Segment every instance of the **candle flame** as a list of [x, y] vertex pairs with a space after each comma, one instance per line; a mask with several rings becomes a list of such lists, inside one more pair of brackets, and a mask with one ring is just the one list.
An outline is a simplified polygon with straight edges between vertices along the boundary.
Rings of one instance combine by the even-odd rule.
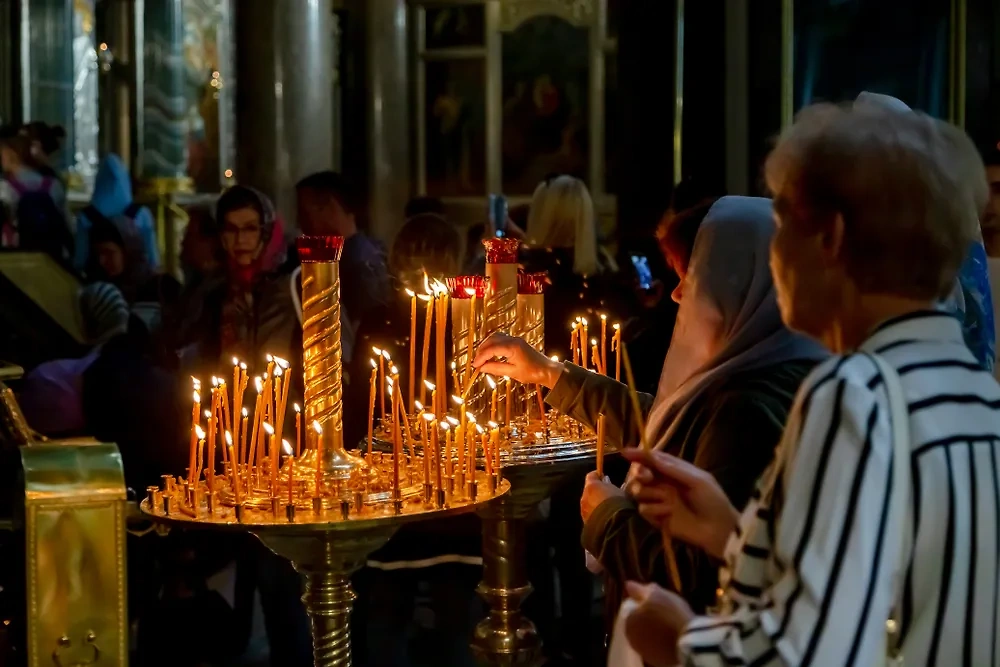
[[470, 296], [475, 296], [476, 294], [476, 290], [472, 288], [465, 288], [465, 293]]
[[431, 391], [436, 391], [436, 385], [427, 380], [424, 380], [424, 383], [427, 388]]
[[421, 416], [426, 420], [429, 421], [433, 421], [437, 418], [434, 414], [430, 413], [425, 413]]
[[239, 361], [237, 357], [234, 356], [232, 359], [234, 367], [239, 365]]
[[200, 395], [199, 393], [196, 389], [193, 393], [193, 402], [196, 403], [200, 403]]
[[388, 351], [383, 349], [381, 353], [384, 358], [388, 361], [390, 361], [391, 357]]
[[595, 368], [588, 368], [587, 370], [592, 373], [596, 374], [597, 372]]
[[205, 434], [204, 430], [199, 426], [201, 425], [195, 425], [195, 430], [196, 436], [199, 440], [203, 440], [205, 438]]
[[418, 411], [423, 412], [424, 408], [423, 404], [419, 401], [414, 400], [414, 404]]
[[613, 325], [613, 329], [617, 331], [617, 329], [618, 331], [621, 327], [620, 323], [614, 323]]
[[370, 359], [370, 362], [373, 368], [373, 369], [377, 369], [377, 364], [375, 360], [374, 359]]
[[458, 406], [464, 405], [465, 401], [462, 397], [456, 395], [452, 395], [452, 399]]
[[296, 413], [300, 413], [301, 411], [301, 409], [298, 403], [293, 403], [293, 408]]
[[571, 331], [575, 333], [578, 325], [575, 322], [571, 324]]
[[192, 381], [194, 388], [199, 388], [201, 384], [201, 381], [197, 378], [193, 376], [191, 376]]
[[312, 423], [313, 428], [317, 434], [322, 434], [323, 430], [318, 420], [314, 420], [313, 425]]
[[213, 375], [211, 378], [211, 383], [213, 387], [217, 387], [219, 383], [219, 378]]
[[477, 432], [481, 434], [485, 433], [485, 429], [480, 425], [477, 424], [476, 426]]
[[425, 271], [423, 277], [424, 288], [426, 293], [429, 294], [431, 293], [431, 289], [427, 273]]
[[249, 417], [248, 416], [248, 411], [246, 407], [242, 408], [242, 416], [245, 418]]
[[474, 424], [478, 423], [476, 418], [473, 414], [469, 413], [468, 415], [467, 413], [467, 419], [470, 423]]
[[393, 365], [390, 370], [391, 374], [394, 375], [398, 375], [399, 372], [397, 367]]
[[284, 439], [282, 441], [282, 447], [286, 455], [292, 456], [293, 452], [292, 448], [288, 441]]
[[598, 342], [596, 338], [592, 338], [591, 340], [591, 344], [595, 346], [599, 343]]
[[417, 295], [417, 298], [421, 300], [426, 302], [430, 302], [431, 301], [433, 297], [431, 295], [427, 294], [420, 294], [422, 295]]
[[607, 315], [602, 313], [600, 316], [600, 319], [603, 320], [607, 320]]
[[454, 426], [456, 426], [459, 424], [459, 420], [454, 417], [450, 416], [446, 417], [447, 422]]
[[510, 382], [511, 384], [511, 378], [508, 376], [503, 376], [503, 380], [509, 384]]
[[266, 354], [266, 361], [270, 362], [269, 363], [274, 361], [274, 359], [272, 355], [270, 354]]
[[273, 435], [275, 431], [273, 427], [268, 423], [267, 422], [263, 422], [263, 427], [267, 434], [269, 435]]
[[290, 363], [286, 360], [282, 358], [278, 357], [274, 357], [274, 360], [280, 368], [287, 370], [290, 366]]
[[212, 414], [210, 410], [206, 409], [204, 412], [205, 417], [209, 419], [213, 418], [212, 417]]
[[408, 296], [412, 298], [416, 296], [414, 291], [408, 288], [404, 290], [407, 295]]
[[439, 423], [441, 428], [445, 431], [449, 431], [451, 427], [450, 423], [448, 421], [444, 420]]
[[372, 350], [376, 357], [378, 357], [382, 355], [382, 350], [379, 348], [374, 346], [373, 345]]
[[282, 375], [283, 371], [281, 367], [280, 366], [275, 369], [274, 375], [275, 377], [279, 377]]
[[243, 371], [247, 370], [247, 366], [245, 362], [240, 362], [239, 366], [242, 371]]
[[263, 380], [259, 377], [255, 377], [255, 386], [258, 393], [262, 393], [263, 389]]
[[492, 421], [488, 421], [488, 425], [490, 429], [496, 429], [499, 427], [498, 426], [497, 422]]
[[390, 382], [388, 386], [388, 393], [391, 398], [393, 394], [393, 386], [391, 383], [391, 379]]
[[552, 361], [557, 362], [559, 361], [559, 356], [557, 355], [553, 355], [551, 358]]
[[455, 361], [453, 360], [451, 363], [451, 368], [453, 371], [457, 369], [457, 365]]
[[584, 326], [588, 326], [588, 322], [586, 318], [581, 317], [580, 319], [580, 323]]
[[225, 436], [226, 444], [231, 446], [233, 442], [231, 432], [227, 430], [225, 432]]
[[497, 388], [497, 384], [494, 379], [490, 376], [487, 375], [486, 378], [489, 385], [491, 389], [495, 389]]

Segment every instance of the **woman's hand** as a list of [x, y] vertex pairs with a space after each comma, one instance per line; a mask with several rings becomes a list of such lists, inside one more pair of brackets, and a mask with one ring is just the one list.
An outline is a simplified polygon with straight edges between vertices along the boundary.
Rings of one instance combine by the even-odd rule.
[[587, 474], [585, 486], [580, 501], [581, 515], [585, 523], [596, 507], [608, 499], [614, 497], [623, 497], [624, 493], [619, 487], [607, 481], [594, 470]]
[[653, 525], [668, 530], [672, 536], [702, 549], [719, 560], [723, 559], [727, 541], [739, 522], [739, 513], [730, 503], [725, 493], [711, 474], [678, 458], [662, 452], [628, 449], [623, 451], [623, 456], [637, 464], [637, 470], [628, 490], [639, 506], [639, 513]]
[[683, 598], [654, 584], [641, 584], [629, 580], [626, 584], [626, 590], [629, 596], [637, 605], [625, 621], [625, 634], [631, 646], [642, 658], [644, 662], [655, 667], [672, 667], [678, 663], [677, 644], [680, 634], [695, 615]]
[[473, 363], [476, 369], [484, 373], [499, 377], [509, 377], [524, 384], [538, 384], [550, 389], [555, 385], [564, 369], [563, 365], [550, 359], [532, 347], [522, 339], [502, 334], [493, 334], [480, 345]]

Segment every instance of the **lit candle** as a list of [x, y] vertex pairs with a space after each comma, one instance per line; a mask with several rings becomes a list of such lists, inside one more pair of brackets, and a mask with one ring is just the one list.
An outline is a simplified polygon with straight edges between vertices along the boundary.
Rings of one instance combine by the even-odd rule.
[[323, 430], [318, 421], [314, 420], [312, 425], [315, 433], [316, 451], [315, 476], [315, 492], [318, 498], [321, 494], [321, 487], [323, 468], [323, 445], [321, 437]]
[[273, 498], [276, 494], [277, 474], [278, 464], [277, 460], [278, 456], [274, 434], [275, 434], [274, 428], [267, 422], [263, 422], [263, 427], [268, 439], [265, 445], [267, 446], [269, 470], [269, 486], [270, 494]]
[[417, 301], [415, 292], [407, 288], [404, 292], [409, 296], [411, 301], [410, 326], [410, 338], [408, 386], [408, 405], [413, 406], [415, 398], [414, 392], [415, 386], [416, 364], [416, 332], [417, 310]]
[[202, 470], [202, 464], [206, 434], [199, 424], [195, 428], [195, 433], [198, 440], [197, 460], [196, 464], [194, 481], [196, 485], [200, 479]]
[[459, 381], [457, 370], [457, 365], [454, 360], [451, 362], [452, 378], [454, 390], [458, 393], [461, 393], [462, 389], [462, 385]]
[[570, 358], [572, 359], [572, 363], [578, 365], [577, 348], [576, 346], [577, 342], [577, 334], [578, 320], [571, 323], [571, 335]]
[[444, 450], [444, 458], [445, 474], [449, 479], [453, 477], [453, 472], [451, 450], [451, 424], [447, 421], [441, 421], [441, 428], [445, 430], [446, 438]]
[[212, 410], [206, 410], [206, 415], [208, 426], [208, 431], [207, 435], [208, 441], [208, 454], [206, 474], [210, 492], [214, 491], [215, 448], [216, 431], [215, 420], [215, 411], [217, 395], [213, 387], [212, 394]]
[[466, 434], [465, 443], [463, 446], [463, 451], [466, 451], [466, 473], [471, 477], [470, 481], [474, 480], [475, 470], [476, 438], [476, 431], [479, 427], [474, 416], [475, 415], [469, 414], [468, 417], [469, 422]]
[[437, 406], [437, 400], [436, 385], [424, 379], [424, 384], [431, 392], [431, 411], [436, 414], [438, 413]]
[[436, 423], [434, 419], [434, 415], [427, 413], [421, 413], [421, 440], [423, 448], [423, 468], [424, 476], [423, 480], [425, 484], [431, 483], [430, 465], [433, 450], [428, 439], [428, 422], [432, 431], [436, 428]]
[[[430, 431], [432, 440], [431, 445], [435, 458], [436, 490], [439, 491], [442, 489], [442, 484], [441, 455], [438, 436], [438, 423], [436, 419], [432, 419], [430, 426]], [[443, 423], [442, 428], [447, 427]], [[435, 416], [431, 415], [432, 418]]]
[[[447, 322], [447, 315], [448, 293], [446, 288], [435, 280], [435, 291], [439, 294], [436, 327], [437, 340], [436, 355], [436, 366], [437, 370], [435, 382], [438, 386], [444, 386], [446, 382], [445, 333]], [[441, 400], [440, 407], [435, 409], [443, 414], [447, 411], [446, 401]]]
[[615, 377], [616, 381], [620, 381], [621, 373], [621, 359], [622, 335], [621, 326], [618, 322], [613, 325], [614, 332], [612, 339], [612, 347], [616, 354], [616, 358]]
[[[432, 333], [432, 313], [435, 301], [433, 295], [431, 295], [426, 275], [425, 276], [425, 288], [428, 293], [417, 297], [427, 302], [422, 352], [421, 380], [426, 381], [428, 369], [430, 344]], [[425, 387], [421, 384], [420, 391], [420, 401], [425, 403]]]
[[[276, 418], [276, 431], [278, 435], [278, 439], [281, 440], [283, 435], [284, 421], [287, 409], [287, 401], [291, 380], [290, 374], [283, 377], [279, 377], [280, 384], [278, 385], [281, 389], [280, 394], [280, 404], [277, 410]], [[288, 370], [288, 362], [276, 357], [276, 360], [280, 366], [282, 371]], [[276, 373], [280, 376], [282, 373]]]
[[462, 433], [464, 433], [467, 421], [467, 410], [465, 402], [460, 396], [454, 396], [453, 394], [452, 399], [459, 407], [459, 426]]
[[229, 451], [229, 455], [231, 475], [231, 482], [233, 490], [235, 503], [239, 505], [242, 501], [242, 496], [241, 483], [237, 463], [236, 453], [234, 449], [231, 434], [227, 431], [226, 435], [227, 447]]
[[294, 403], [293, 406], [295, 414], [295, 424], [296, 440], [295, 455], [300, 457], [302, 448], [301, 435], [301, 409], [298, 403]]
[[600, 349], [600, 354], [602, 373], [606, 374], [607, 366], [607, 352], [606, 343], [607, 321], [607, 314], [600, 314], [601, 324]]
[[245, 406], [242, 410], [241, 430], [237, 435], [237, 464], [242, 463], [245, 459], [244, 451], [246, 447], [246, 438], [248, 419], [248, 412]]
[[274, 420], [275, 407], [272, 394], [275, 365], [275, 361], [273, 355], [267, 354], [266, 359], [268, 363], [266, 368], [265, 379], [265, 399], [267, 403], [267, 418]]
[[542, 394], [542, 389], [540, 384], [535, 384], [536, 391], [536, 395], [539, 407], [543, 434], [546, 442], [549, 440], [547, 418], [544, 405], [544, 400]]
[[263, 417], [262, 413], [263, 389], [263, 380], [259, 377], [255, 377], [255, 385], [257, 392], [256, 407], [255, 407], [253, 427], [251, 431], [251, 441], [249, 450], [247, 454], [248, 467], [253, 467], [255, 464], [260, 465], [263, 458], [258, 456], [258, 439], [260, 428], [260, 424]]
[[488, 436], [484, 428], [477, 425], [477, 430], [481, 437], [481, 445], [483, 452], [484, 466], [487, 477], [491, 476], [492, 472], [492, 456], [490, 448], [488, 444]]
[[588, 338], [588, 322], [585, 318], [581, 318], [580, 322], [582, 327], [579, 336], [581, 355], [581, 364], [584, 369], [588, 368], [588, 353], [586, 345]]
[[499, 429], [496, 423], [491, 421], [488, 425], [490, 429], [490, 448], [494, 458], [493, 473], [499, 477], [500, 469], [500, 456], [499, 433]]
[[372, 347], [372, 351], [378, 358], [378, 368], [379, 374], [378, 379], [380, 402], [380, 415], [383, 427], [385, 426], [385, 386], [384, 363], [384, 358], [382, 355], [383, 350], [376, 347]]
[[593, 357], [595, 369], [599, 373], [604, 373], [603, 369], [601, 365], [601, 357], [599, 352], [598, 343], [597, 339], [591, 339], [592, 359]]
[[[393, 469], [392, 486], [393, 500], [400, 499], [400, 490], [399, 461], [402, 447], [401, 443], [400, 430], [397, 423], [397, 427], [393, 429], [393, 455], [392, 459]], [[389, 389], [392, 406], [391, 406], [394, 418], [398, 411], [399, 393], [394, 391], [391, 384]]]
[[193, 485], [196, 480], [195, 476], [197, 449], [197, 431], [200, 430], [199, 424], [200, 420], [200, 394], [196, 389], [193, 393], [193, 402], [191, 432], [190, 442], [189, 461], [188, 479], [189, 483]]
[[476, 290], [472, 288], [466, 288], [465, 291], [470, 297], [470, 308], [467, 347], [466, 364], [465, 369], [464, 378], [467, 382], [471, 373], [471, 364], [474, 353], [475, 345], [476, 302]]
[[[241, 392], [242, 380], [241, 371], [238, 358], [234, 357], [232, 358], [233, 365], [233, 397], [232, 414], [235, 419], [242, 404], [241, 401]], [[237, 431], [238, 437], [238, 430], [234, 424], [232, 429]]]
[[505, 387], [505, 420], [504, 425], [509, 429], [511, 422], [511, 401], [512, 381], [510, 377], [504, 375]]
[[487, 382], [492, 391], [491, 403], [490, 420], [493, 421], [498, 421], [498, 390], [497, 384], [493, 378], [489, 376], [486, 376]]
[[294, 488], [295, 466], [295, 458], [291, 447], [287, 440], [282, 440], [282, 446], [286, 455], [288, 483], [288, 504], [290, 505], [294, 504]]
[[368, 461], [371, 462], [373, 447], [373, 433], [374, 417], [375, 395], [378, 369], [376, 363], [373, 358], [371, 361], [372, 369], [370, 380], [369, 418], [368, 419]]
[[229, 399], [228, 386], [222, 378], [219, 378], [219, 384], [218, 391], [220, 395], [219, 399], [220, 407], [220, 411], [224, 417], [222, 421], [225, 430], [232, 430], [231, 417], [229, 407]]
[[605, 417], [603, 413], [598, 415], [597, 427], [597, 438], [596, 469], [600, 478], [603, 479], [604, 473], [604, 453], [606, 425], [605, 424]]

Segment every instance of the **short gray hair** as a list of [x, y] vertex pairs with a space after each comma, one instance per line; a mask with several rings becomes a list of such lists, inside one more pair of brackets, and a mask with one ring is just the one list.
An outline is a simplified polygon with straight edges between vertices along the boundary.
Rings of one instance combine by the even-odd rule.
[[820, 104], [802, 110], [793, 125], [784, 132], [765, 164], [765, 180], [775, 196], [775, 210], [819, 230], [841, 214], [845, 225], [845, 257], [848, 273], [863, 292], [882, 292], [917, 298], [937, 298], [948, 292], [971, 243], [979, 238], [978, 212], [983, 210], [988, 192], [983, 163], [971, 140], [962, 130], [920, 112], [907, 112], [870, 104], [847, 106]]

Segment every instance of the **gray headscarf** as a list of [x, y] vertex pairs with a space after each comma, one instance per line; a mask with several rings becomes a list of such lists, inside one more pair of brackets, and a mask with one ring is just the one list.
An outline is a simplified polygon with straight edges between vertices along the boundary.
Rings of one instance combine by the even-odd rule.
[[774, 232], [770, 199], [730, 196], [722, 198], [711, 207], [698, 231], [685, 280], [681, 309], [703, 309], [721, 319], [715, 329], [719, 352], [698, 367], [690, 367], [698, 355], [686, 354], [685, 345], [704, 345], [702, 333], [689, 326], [676, 329], [671, 345], [676, 354], [668, 352], [646, 430], [647, 440], [659, 450], [670, 440], [687, 408], [708, 388], [736, 374], [794, 360], [821, 360], [828, 353], [816, 342], [788, 330], [781, 321], [769, 265], [769, 245]]

